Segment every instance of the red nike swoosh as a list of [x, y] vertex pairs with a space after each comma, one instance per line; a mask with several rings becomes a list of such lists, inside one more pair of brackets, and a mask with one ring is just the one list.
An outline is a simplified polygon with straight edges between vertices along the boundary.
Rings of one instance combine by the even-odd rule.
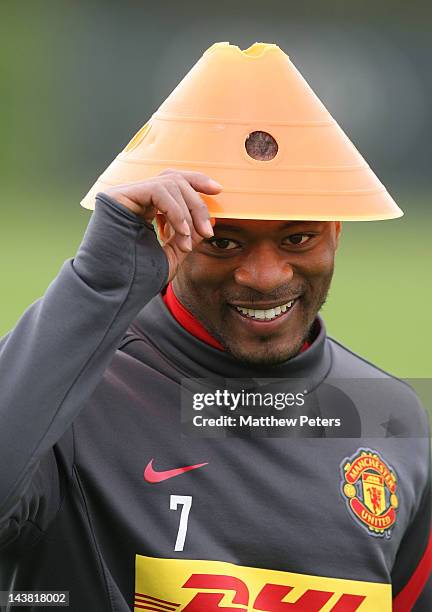
[[158, 483], [163, 481], [174, 477], [189, 471], [195, 469], [199, 468], [208, 464], [207, 462], [178, 468], [169, 470], [159, 471], [155, 471], [153, 467], [153, 463], [154, 459], [151, 459], [146, 467], [144, 471], [144, 480], [150, 483]]

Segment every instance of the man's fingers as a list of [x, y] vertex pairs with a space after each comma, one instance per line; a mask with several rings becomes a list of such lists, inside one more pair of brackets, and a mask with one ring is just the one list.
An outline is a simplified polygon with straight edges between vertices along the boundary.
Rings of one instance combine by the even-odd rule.
[[157, 177], [111, 188], [106, 191], [137, 215], [152, 223], [156, 212], [163, 213], [174, 231], [173, 244], [184, 252], [192, 251], [192, 245], [198, 244], [203, 238], [209, 238], [214, 236], [208, 208], [200, 194], [214, 195], [221, 191], [221, 185], [203, 173], [188, 170], [182, 171], [167, 169]]
[[178, 182], [174, 181], [168, 181], [165, 185], [167, 190], [178, 204], [183, 214], [185, 220], [188, 226], [188, 232], [190, 236], [194, 227], [191, 214], [188, 206], [186, 202], [181, 188]]
[[215, 195], [223, 189], [222, 185], [207, 175], [203, 173], [192, 171], [183, 171], [168, 169], [161, 173], [161, 175], [170, 174], [179, 175], [183, 177], [192, 187], [196, 191], [210, 195]]
[[182, 206], [171, 194], [165, 186], [158, 186], [158, 188], [152, 190], [152, 198], [154, 205], [158, 211], [163, 212], [167, 220], [174, 230], [176, 242], [181, 250], [188, 253], [192, 250], [191, 231], [190, 225], [192, 221], [188, 222], [185, 215], [188, 214]]
[[213, 228], [210, 219], [210, 215], [206, 204], [199, 195], [186, 180], [179, 180], [178, 184], [190, 213], [193, 222], [193, 226], [198, 233], [204, 238], [209, 238], [214, 235]]

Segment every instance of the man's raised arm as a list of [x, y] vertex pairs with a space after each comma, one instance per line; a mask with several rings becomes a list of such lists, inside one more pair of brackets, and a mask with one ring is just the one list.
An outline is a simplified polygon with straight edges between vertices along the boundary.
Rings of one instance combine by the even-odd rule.
[[[54, 514], [59, 503], [60, 478], [57, 460], [52, 448], [68, 429], [100, 381], [129, 325], [143, 306], [155, 296], [175, 273], [178, 265], [191, 249], [193, 243], [212, 233], [208, 226], [208, 211], [192, 186], [208, 193], [219, 191], [208, 178], [197, 173], [173, 174], [168, 172], [153, 179], [98, 194], [95, 210], [75, 258], [66, 261], [43, 297], [28, 308], [15, 327], [0, 343], [0, 548], [19, 535], [21, 526], [28, 520], [38, 524], [38, 515], [43, 511], [44, 526]], [[151, 223], [157, 212], [163, 212], [166, 220], [173, 229], [171, 237], [162, 248]], [[177, 185], [181, 197], [172, 189]], [[39, 503], [42, 494], [45, 503]]]

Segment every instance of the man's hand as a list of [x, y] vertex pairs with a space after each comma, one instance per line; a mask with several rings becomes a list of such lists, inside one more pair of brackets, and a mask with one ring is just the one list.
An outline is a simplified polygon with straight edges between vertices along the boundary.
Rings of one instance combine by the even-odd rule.
[[169, 238], [164, 242], [163, 247], [167, 256], [169, 265], [169, 281], [175, 276], [178, 266], [192, 249], [204, 238], [209, 238], [214, 235], [208, 209], [198, 192], [214, 195], [220, 192], [223, 187], [206, 175], [198, 172], [188, 171], [178, 171], [167, 169], [156, 177], [138, 182], [118, 186], [107, 189], [105, 193], [118, 201], [130, 210], [148, 222], [152, 223], [157, 213], [162, 213], [171, 230]]

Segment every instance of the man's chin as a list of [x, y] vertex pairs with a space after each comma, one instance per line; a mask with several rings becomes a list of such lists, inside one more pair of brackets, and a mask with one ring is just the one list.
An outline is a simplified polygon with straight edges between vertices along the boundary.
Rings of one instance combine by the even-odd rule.
[[301, 340], [290, 347], [285, 346], [281, 347], [272, 346], [271, 343], [257, 347], [250, 347], [246, 348], [235, 346], [225, 344], [225, 350], [233, 356], [237, 360], [245, 364], [253, 366], [274, 366], [285, 362], [293, 358], [299, 354], [305, 341]]

